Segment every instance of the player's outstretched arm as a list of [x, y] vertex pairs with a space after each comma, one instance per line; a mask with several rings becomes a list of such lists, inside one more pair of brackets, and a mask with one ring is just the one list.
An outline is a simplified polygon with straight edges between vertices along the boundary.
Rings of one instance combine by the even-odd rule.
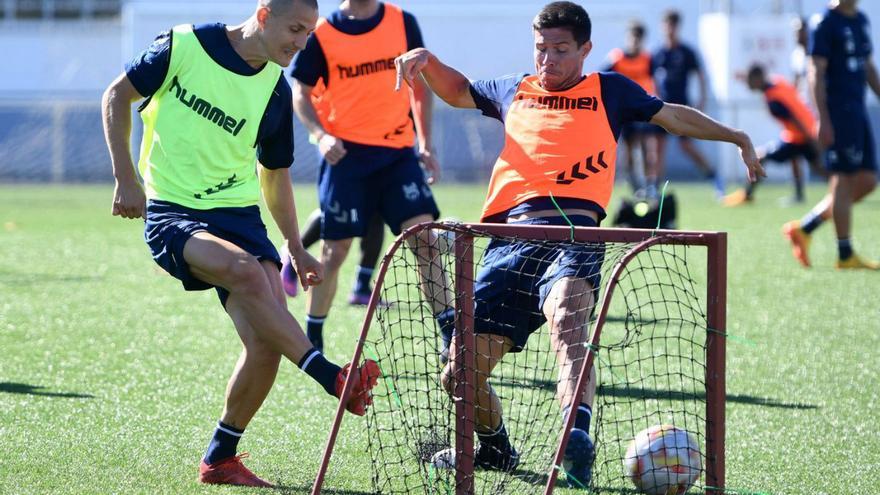
[[671, 133], [678, 135], [701, 139], [727, 142], [737, 145], [740, 149], [742, 159], [748, 170], [749, 181], [753, 182], [766, 175], [760, 162], [757, 157], [752, 141], [744, 131], [731, 128], [690, 107], [675, 104], [665, 103], [660, 111], [651, 119], [651, 123], [659, 125]]
[[102, 98], [102, 117], [105, 139], [109, 150], [115, 183], [114, 196], [112, 206], [112, 215], [127, 218], [141, 218], [145, 216], [145, 204], [146, 200], [143, 188], [139, 181], [130, 152], [131, 114], [131, 105], [142, 98], [124, 72], [114, 80], [105, 91]]
[[404, 81], [412, 87], [420, 74], [434, 93], [450, 105], [459, 108], [476, 108], [476, 105], [470, 93], [470, 81], [462, 74], [456, 70], [444, 64], [426, 48], [416, 48], [394, 59], [397, 70], [397, 81], [396, 90], [400, 89]]
[[263, 195], [269, 210], [285, 241], [288, 251], [291, 255], [302, 286], [307, 291], [309, 286], [319, 284], [323, 278], [323, 266], [304, 249], [300, 236], [292, 186], [287, 168], [273, 169], [266, 168], [262, 166], [258, 167]]

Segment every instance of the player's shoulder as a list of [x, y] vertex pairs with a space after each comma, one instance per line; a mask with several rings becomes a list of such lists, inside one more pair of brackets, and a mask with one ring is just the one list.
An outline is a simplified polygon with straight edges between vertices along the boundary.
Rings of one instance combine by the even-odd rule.
[[595, 74], [597, 74], [603, 87], [603, 88], [610, 87], [614, 88], [631, 89], [634, 87], [640, 88], [639, 85], [629, 78], [615, 71], [600, 71]]

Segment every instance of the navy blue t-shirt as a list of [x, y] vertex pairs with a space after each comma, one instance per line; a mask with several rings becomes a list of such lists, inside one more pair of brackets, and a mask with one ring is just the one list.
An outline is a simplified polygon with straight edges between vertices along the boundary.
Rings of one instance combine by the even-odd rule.
[[[259, 126], [256, 145], [258, 158], [261, 164], [269, 169], [289, 168], [293, 161], [293, 121], [290, 86], [282, 73], [269, 101]], [[164, 81], [170, 64], [172, 32], [167, 31], [160, 34], [147, 49], [126, 64], [125, 73], [140, 95], [149, 98], [156, 92]], [[197, 25], [193, 31], [204, 49], [217, 64], [234, 73], [248, 76], [258, 73], [260, 69], [255, 69], [237, 54], [228, 39], [225, 25], [220, 23]]]
[[869, 21], [865, 15], [860, 12], [850, 18], [832, 9], [828, 9], [811, 30], [808, 51], [809, 55], [823, 57], [828, 61], [825, 79], [828, 103], [833, 106], [839, 106], [846, 103], [855, 103], [864, 107], [866, 84], [866, 74], [865, 65], [872, 52]]
[[[309, 38], [305, 48], [297, 55], [290, 73], [291, 77], [308, 86], [315, 86], [320, 79], [327, 83], [329, 78], [326, 58], [316, 36], [312, 34]], [[365, 34], [378, 26], [384, 17], [385, 9], [384, 3], [380, 3], [377, 13], [368, 19], [352, 19], [347, 17], [339, 10], [333, 12], [327, 19], [331, 26], [346, 34], [353, 35]], [[424, 45], [420, 29], [414, 16], [404, 10], [403, 17], [408, 50], [423, 47]]]
[[700, 65], [697, 55], [689, 46], [680, 43], [674, 47], [660, 47], [652, 56], [652, 72], [655, 78], [660, 98], [665, 102], [688, 105], [688, 80], [691, 72], [700, 70]]

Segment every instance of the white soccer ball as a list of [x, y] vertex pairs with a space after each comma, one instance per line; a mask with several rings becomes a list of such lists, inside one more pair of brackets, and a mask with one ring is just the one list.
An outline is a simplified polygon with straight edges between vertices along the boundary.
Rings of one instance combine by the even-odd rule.
[[456, 455], [454, 448], [449, 448], [439, 451], [432, 455], [431, 460], [431, 464], [434, 468], [443, 469], [455, 469]]
[[639, 432], [627, 448], [624, 460], [624, 468], [627, 475], [640, 492], [651, 495], [671, 495], [684, 494], [700, 476], [702, 469], [702, 458], [699, 446], [691, 433], [671, 425], [656, 425]]

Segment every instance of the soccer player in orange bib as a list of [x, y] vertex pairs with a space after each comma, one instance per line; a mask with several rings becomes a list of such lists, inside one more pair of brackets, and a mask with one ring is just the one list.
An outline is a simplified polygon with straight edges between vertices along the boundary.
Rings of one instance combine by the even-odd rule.
[[[399, 78], [414, 85], [420, 74], [434, 92], [453, 107], [480, 109], [484, 115], [502, 120], [506, 134], [505, 146], [495, 164], [481, 217], [483, 221], [540, 225], [566, 225], [565, 218], [579, 226], [596, 227], [604, 219], [614, 183], [617, 143], [622, 125], [634, 121], [658, 124], [670, 132], [695, 138], [723, 141], [737, 145], [752, 179], [764, 173], [749, 137], [744, 132], [730, 128], [687, 106], [664, 103], [630, 80], [616, 73], [583, 73], [583, 64], [592, 49], [590, 17], [582, 7], [572, 2], [554, 2], [545, 6], [533, 20], [535, 75], [515, 74], [496, 79], [471, 81], [424, 48], [411, 51], [396, 59]], [[564, 417], [573, 398], [580, 370], [576, 364], [585, 357], [589, 318], [595, 303], [594, 288], [598, 286], [603, 250], [581, 246], [575, 249], [539, 247], [531, 244], [495, 240], [487, 248], [475, 286], [475, 322], [477, 366], [476, 411], [478, 446], [474, 463], [482, 469], [513, 470], [520, 460], [504, 425], [501, 405], [487, 381], [492, 369], [509, 352], [521, 352], [531, 333], [547, 321], [560, 369], [557, 396]], [[595, 387], [595, 369], [580, 402], [565, 454], [572, 486], [589, 486], [595, 450], [588, 433]], [[451, 360], [443, 371], [442, 382], [450, 393], [456, 364]], [[519, 274], [514, 287], [504, 273], [513, 269]]]
[[[368, 236], [368, 228], [378, 215], [396, 235], [414, 224], [439, 218], [439, 211], [429, 185], [439, 177], [439, 164], [431, 152], [430, 127], [432, 103], [430, 92], [423, 85], [415, 84], [411, 91], [394, 92], [395, 69], [393, 59], [410, 49], [423, 46], [420, 32], [414, 17], [394, 4], [373, 0], [346, 0], [328, 17], [319, 21], [314, 34], [293, 65], [293, 106], [298, 116], [318, 144], [323, 157], [318, 184], [321, 215], [322, 262], [325, 268], [325, 281], [309, 293], [306, 333], [318, 349], [323, 349], [323, 326], [332, 304], [339, 272], [354, 238]], [[438, 325], [445, 335], [451, 335], [452, 313], [444, 274], [436, 262], [420, 264], [422, 278], [432, 281], [422, 286], [427, 290], [439, 289], [431, 299]], [[417, 243], [425, 250], [432, 250], [433, 240], [425, 238]], [[427, 252], [418, 254], [418, 260], [434, 260], [437, 256]]]
[[[764, 163], [768, 161], [779, 162], [791, 162], [795, 187], [794, 202], [804, 202], [803, 178], [800, 172], [799, 158], [805, 158], [815, 173], [825, 176], [820, 159], [820, 146], [817, 140], [817, 124], [815, 116], [800, 96], [796, 88], [782, 77], [777, 75], [768, 76], [761, 64], [754, 64], [749, 69], [745, 81], [751, 90], [762, 92], [770, 113], [783, 127], [778, 140], [758, 150], [759, 159]], [[723, 201], [724, 206], [737, 206], [751, 202], [758, 183], [754, 182], [726, 196]]]
[[[637, 21], [632, 21], [628, 28], [626, 48], [616, 48], [608, 54], [608, 64], [604, 70], [617, 72], [636, 82], [650, 95], [657, 95], [653, 78], [651, 54], [642, 48], [646, 31], [645, 26]], [[639, 150], [641, 154], [646, 184], [655, 184], [659, 181], [657, 166], [658, 140], [656, 126], [643, 122], [628, 122], [622, 126], [620, 136], [626, 145], [625, 164], [629, 181], [634, 193], [639, 191], [644, 187], [639, 181], [635, 168], [634, 151]]]

